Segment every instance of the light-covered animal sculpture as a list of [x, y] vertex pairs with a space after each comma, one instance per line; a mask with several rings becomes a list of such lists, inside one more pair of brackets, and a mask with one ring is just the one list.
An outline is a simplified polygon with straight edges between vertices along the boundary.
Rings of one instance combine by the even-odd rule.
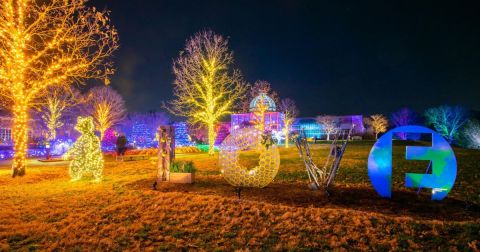
[[82, 134], [79, 137], [68, 152], [64, 155], [64, 159], [72, 158], [69, 168], [69, 173], [72, 181], [80, 180], [85, 175], [92, 174], [96, 181], [100, 181], [102, 178], [103, 169], [104, 165], [104, 161], [99, 138], [95, 135], [94, 131], [95, 129], [93, 119], [92, 117], [78, 117], [75, 129]]

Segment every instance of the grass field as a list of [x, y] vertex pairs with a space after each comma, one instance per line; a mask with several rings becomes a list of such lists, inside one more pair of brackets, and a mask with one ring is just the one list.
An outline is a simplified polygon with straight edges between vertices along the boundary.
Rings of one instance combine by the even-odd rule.
[[[393, 200], [379, 198], [368, 180], [366, 162], [372, 142], [353, 142], [348, 146], [330, 198], [320, 191], [310, 191], [307, 186], [308, 178], [296, 148], [281, 149], [281, 167], [275, 181], [264, 189], [250, 188], [242, 190], [242, 199], [238, 200], [232, 187], [224, 181], [219, 172], [217, 156], [211, 157], [203, 153], [178, 155], [179, 160], [193, 160], [197, 168], [196, 183], [191, 185], [161, 184], [156, 191], [151, 188], [156, 174], [155, 165], [150, 161], [116, 162], [107, 157], [103, 182], [95, 183], [88, 179], [69, 183], [67, 163], [63, 162], [47, 165], [32, 160], [25, 177], [11, 179], [8, 163], [0, 164], [0, 250], [148, 250], [232, 250], [236, 249], [267, 250], [295, 249], [302, 250], [332, 249], [339, 250], [480, 250], [480, 194], [479, 183], [480, 151], [455, 149], [458, 162], [457, 182], [449, 195], [443, 202], [431, 202], [428, 189], [417, 195], [416, 190], [403, 188], [404, 172], [425, 172], [426, 162], [403, 161], [403, 146], [396, 146], [394, 150], [394, 189]], [[328, 145], [313, 145], [313, 152], [319, 164], [324, 163]], [[242, 162], [255, 162], [253, 155], [245, 154]]]

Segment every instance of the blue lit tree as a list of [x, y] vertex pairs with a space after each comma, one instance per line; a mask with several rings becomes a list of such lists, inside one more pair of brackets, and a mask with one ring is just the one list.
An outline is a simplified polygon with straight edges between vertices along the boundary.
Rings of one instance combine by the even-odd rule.
[[468, 111], [464, 108], [460, 106], [453, 106], [443, 105], [438, 107], [427, 109], [425, 112], [426, 124], [433, 127], [436, 131], [446, 138], [449, 143], [453, 142], [457, 136], [460, 129], [466, 122], [468, 118]]

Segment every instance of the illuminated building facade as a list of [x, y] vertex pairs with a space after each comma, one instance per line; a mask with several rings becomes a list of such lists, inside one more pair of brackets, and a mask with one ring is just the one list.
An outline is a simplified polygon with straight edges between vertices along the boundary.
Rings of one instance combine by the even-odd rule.
[[235, 132], [236, 130], [255, 125], [262, 122], [262, 118], [258, 118], [263, 114], [263, 129], [266, 131], [277, 132], [281, 132], [284, 128], [284, 117], [283, 113], [277, 112], [276, 109], [276, 105], [273, 99], [268, 96], [264, 93], [261, 93], [251, 101], [249, 108], [250, 113], [231, 114], [231, 132]]
[[[0, 111], [0, 146], [13, 146], [12, 137], [12, 131], [13, 117], [9, 114], [4, 111]], [[34, 119], [30, 119], [29, 124], [28, 137], [30, 142], [34, 139], [40, 138], [45, 134], [41, 128], [40, 124]]]
[[[326, 135], [323, 129], [322, 125], [317, 122], [316, 118], [312, 117], [305, 117], [303, 118], [297, 118], [294, 122], [291, 127], [291, 131], [295, 132], [299, 132], [304, 129], [307, 138], [325, 138]], [[337, 130], [348, 130], [352, 129], [352, 135], [363, 135], [365, 132], [365, 128], [363, 122], [363, 115], [347, 115], [345, 116], [332, 116], [337, 126]]]
[[[256, 113], [244, 113], [240, 114], [231, 114], [231, 131], [233, 132], [236, 130], [247, 127], [255, 125], [258, 119]], [[283, 119], [283, 114], [279, 112], [265, 112], [264, 117], [264, 125], [266, 131], [279, 131], [283, 130], [284, 126]]]

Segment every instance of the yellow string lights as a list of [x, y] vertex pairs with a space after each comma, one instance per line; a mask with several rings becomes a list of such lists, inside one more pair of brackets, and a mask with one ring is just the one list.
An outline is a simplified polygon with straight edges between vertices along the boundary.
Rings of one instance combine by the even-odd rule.
[[64, 155], [64, 159], [73, 158], [69, 167], [69, 173], [73, 182], [80, 179], [87, 174], [92, 174], [96, 181], [100, 181], [102, 178], [103, 169], [104, 165], [104, 161], [99, 138], [95, 134], [94, 122], [92, 117], [78, 117], [75, 129], [81, 133], [81, 135], [76, 141], [68, 152]]
[[228, 41], [221, 36], [213, 33], [211, 30], [198, 33], [187, 42], [186, 48], [175, 61], [173, 68], [176, 79], [174, 83], [174, 93], [175, 99], [171, 102], [172, 108], [172, 112], [178, 115], [187, 117], [190, 123], [195, 124], [200, 124], [206, 126], [208, 130], [209, 154], [214, 154], [214, 144], [216, 136], [215, 126], [219, 119], [227, 115], [231, 114], [236, 102], [243, 98], [246, 88], [238, 70], [232, 69], [233, 59], [233, 54], [228, 48]]
[[110, 86], [98, 86], [91, 89], [90, 90], [87, 96], [87, 102], [90, 106], [88, 110], [90, 115], [93, 116], [96, 128], [100, 133], [100, 137], [102, 140], [107, 129], [108, 129], [120, 122], [125, 118], [127, 112], [125, 107], [125, 103], [121, 95]]
[[28, 126], [28, 111], [34, 107], [40, 99], [48, 94], [47, 90], [51, 87], [70, 87], [73, 82], [78, 82], [90, 78], [96, 78], [104, 80], [113, 73], [112, 64], [108, 59], [112, 52], [118, 48], [118, 38], [116, 30], [109, 23], [107, 12], [84, 6], [87, 0], [52, 0], [42, 1], [20, 0], [6, 0], [0, 2], [0, 96], [3, 102], [11, 109], [13, 117], [12, 137], [14, 144], [14, 156], [12, 168], [12, 176], [20, 176], [25, 174], [26, 163]]
[[[249, 127], [238, 130], [228, 136], [223, 142], [220, 148], [220, 154], [219, 156], [220, 164], [224, 178], [232, 185], [238, 187], [264, 187], [272, 182], [278, 171], [280, 163], [280, 157], [278, 149], [275, 144], [269, 145], [262, 143], [262, 132], [253, 127]], [[239, 157], [241, 152], [246, 150], [254, 150], [259, 153], [259, 161], [258, 165], [252, 168], [243, 167], [239, 162]]]

